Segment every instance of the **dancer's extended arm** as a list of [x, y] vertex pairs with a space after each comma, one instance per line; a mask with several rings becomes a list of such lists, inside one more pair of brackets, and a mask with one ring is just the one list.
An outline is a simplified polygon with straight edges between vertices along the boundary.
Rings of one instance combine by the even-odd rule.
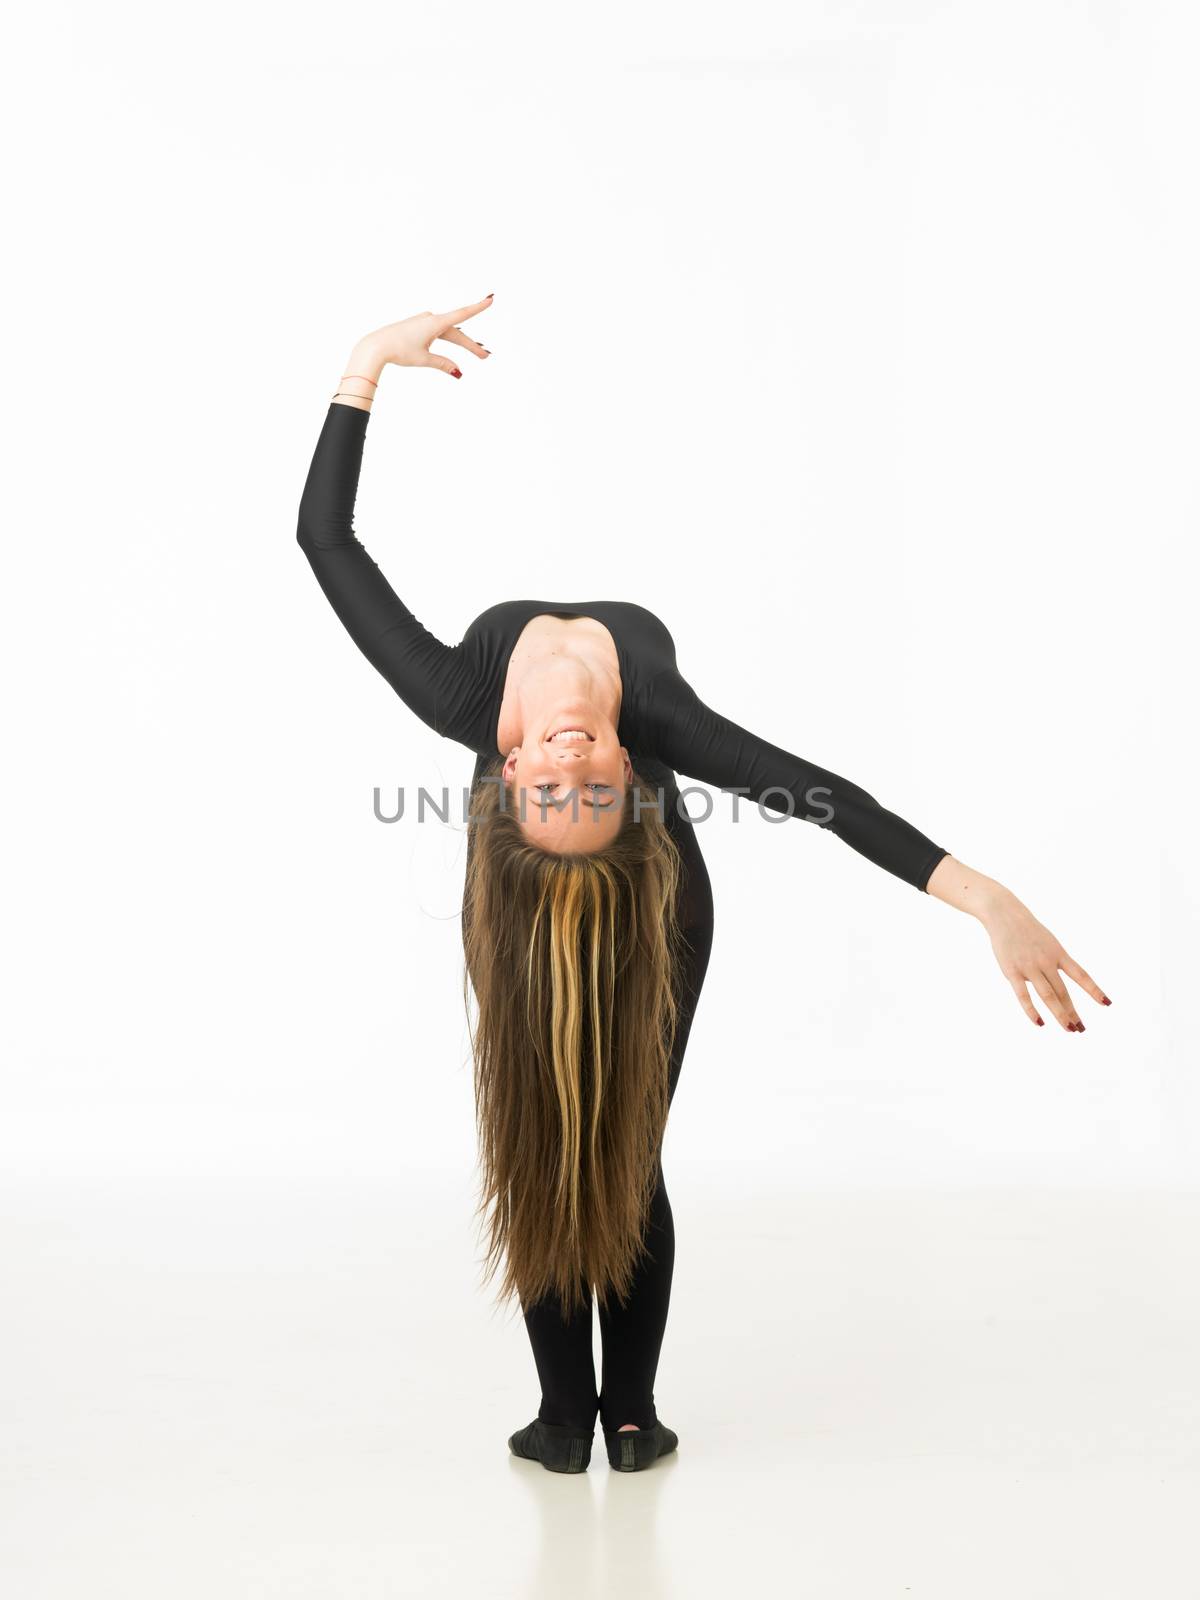
[[659, 756], [678, 772], [741, 795], [767, 809], [817, 823], [877, 865], [923, 891], [936, 864], [947, 852], [906, 820], [884, 807], [862, 787], [750, 732], [707, 706], [674, 667], [657, 675], [652, 690]]
[[1061, 973], [1065, 973], [1102, 1006], [1110, 1003], [1098, 985], [1010, 889], [961, 862], [901, 817], [886, 809], [858, 785], [764, 740], [709, 708], [674, 667], [655, 678], [652, 695], [659, 756], [678, 772], [739, 794], [772, 810], [813, 821], [832, 832], [858, 852], [915, 887], [977, 918], [987, 931], [995, 958], [1027, 1016], [1040, 1026], [1041, 1019], [1029, 994], [1030, 984], [1065, 1030], [1085, 1031]]

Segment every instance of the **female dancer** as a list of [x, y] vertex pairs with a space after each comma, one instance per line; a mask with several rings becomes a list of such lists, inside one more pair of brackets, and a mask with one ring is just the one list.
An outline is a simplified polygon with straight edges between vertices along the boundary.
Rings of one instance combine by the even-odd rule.
[[[455, 360], [429, 349], [440, 338], [485, 360], [490, 352], [458, 326], [491, 306], [493, 295], [449, 313], [420, 313], [371, 333], [354, 345], [317, 442], [300, 507], [297, 539], [331, 605], [365, 655], [422, 721], [475, 753], [463, 917], [466, 976], [479, 1010], [471, 1032], [485, 1205], [491, 1207], [489, 1265], [505, 1262], [501, 1298], [519, 1298], [543, 1391], [538, 1416], [509, 1439], [510, 1450], [558, 1472], [587, 1467], [599, 1413], [612, 1466], [641, 1470], [678, 1443], [657, 1416], [653, 1388], [669, 1304], [675, 1233], [661, 1166], [662, 1137], [709, 958], [713, 927], [710, 883], [692, 824], [679, 799], [676, 772], [825, 828], [875, 864], [983, 922], [1001, 969], [1031, 1021], [1042, 1026], [1029, 984], [1065, 1030], [1084, 1032], [1062, 972], [1106, 1006], [1101, 989], [1008, 889], [960, 862], [857, 785], [761, 739], [705, 706], [680, 674], [670, 633], [655, 615], [628, 601], [508, 601], [481, 613], [454, 646], [435, 639], [400, 600], [353, 532], [353, 517], [368, 417], [384, 366], [431, 367], [461, 379]], [[603, 1359], [598, 1391], [592, 1355], [592, 1293], [598, 1302]]]

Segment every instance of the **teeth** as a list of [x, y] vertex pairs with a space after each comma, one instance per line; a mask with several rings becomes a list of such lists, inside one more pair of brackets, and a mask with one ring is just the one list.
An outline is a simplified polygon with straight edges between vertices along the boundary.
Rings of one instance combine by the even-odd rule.
[[557, 730], [551, 737], [550, 742], [590, 742], [590, 736], [584, 730], [571, 728]]

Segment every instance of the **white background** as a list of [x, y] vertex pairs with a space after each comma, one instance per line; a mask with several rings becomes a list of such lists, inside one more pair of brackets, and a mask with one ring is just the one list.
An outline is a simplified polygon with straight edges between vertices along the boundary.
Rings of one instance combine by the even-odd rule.
[[[151, 1211], [174, 1179], [199, 1180], [215, 1209], [246, 1179], [440, 1180], [459, 1206], [446, 1269], [471, 1287], [474, 1127], [458, 919], [465, 849], [461, 829], [374, 820], [371, 791], [465, 784], [473, 759], [420, 724], [352, 646], [294, 544], [297, 505], [329, 397], [359, 336], [410, 313], [497, 297], [471, 328], [495, 353], [456, 381], [434, 371], [387, 370], [368, 429], [356, 528], [421, 621], [449, 641], [497, 599], [632, 598], [661, 614], [700, 696], [754, 731], [855, 780], [963, 860], [1012, 887], [1114, 999], [1105, 1011], [1079, 993], [1083, 1037], [1026, 1021], [977, 926], [807, 825], [717, 814], [699, 829], [717, 904], [712, 960], [667, 1137], [681, 1248], [690, 1194], [719, 1213], [759, 1180], [784, 1196], [826, 1189], [1190, 1190], [1200, 1174], [1200, 1111], [1191, 1012], [1197, 929], [1193, 636], [1198, 339], [1196, 28], [1187, 5], [899, 3], [685, 6], [51, 6], [23, 24], [7, 64], [6, 522], [3, 595], [7, 854], [0, 1150], [10, 1195], [133, 1179]], [[688, 1270], [703, 1277], [703, 1238], [688, 1233]], [[476, 1370], [493, 1359], [483, 1299]]]
[[459, 937], [462, 831], [374, 820], [371, 791], [468, 782], [471, 757], [419, 724], [345, 637], [294, 542], [296, 507], [327, 403], [355, 339], [384, 321], [497, 294], [475, 327], [495, 355], [463, 376], [389, 368], [367, 432], [358, 534], [423, 622], [449, 640], [497, 598], [631, 597], [661, 613], [700, 695], [753, 730], [858, 781], [962, 859], [1011, 886], [1114, 998], [1106, 1013], [1080, 994], [1086, 1036], [1026, 1022], [974, 921], [915, 893], [816, 828], [717, 815], [700, 830], [717, 900], [713, 961], [673, 1116], [671, 1158], [787, 1164], [807, 1178], [984, 1176], [1192, 1181], [1200, 1148], [1200, 1104], [1185, 1045], [1195, 923], [1191, 620], [1197, 331], [1191, 38], [1172, 7], [924, 5], [722, 11], [504, 11], [239, 7], [172, 21], [157, 8], [58, 9], [29, 45], [15, 187], [4, 646], [9, 710], [5, 1158], [34, 1171], [459, 1167], [473, 1155]]

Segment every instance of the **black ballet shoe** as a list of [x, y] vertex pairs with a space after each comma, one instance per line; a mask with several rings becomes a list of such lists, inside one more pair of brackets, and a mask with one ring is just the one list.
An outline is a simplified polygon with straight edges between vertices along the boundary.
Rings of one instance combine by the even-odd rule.
[[652, 1428], [632, 1430], [604, 1429], [607, 1452], [610, 1464], [614, 1469], [628, 1472], [642, 1470], [653, 1465], [656, 1459], [677, 1449], [678, 1435], [657, 1420]]
[[511, 1452], [521, 1458], [539, 1461], [547, 1470], [565, 1473], [578, 1473], [586, 1470], [590, 1462], [593, 1435], [562, 1425], [547, 1424], [536, 1417], [532, 1422], [512, 1435], [508, 1441]]

